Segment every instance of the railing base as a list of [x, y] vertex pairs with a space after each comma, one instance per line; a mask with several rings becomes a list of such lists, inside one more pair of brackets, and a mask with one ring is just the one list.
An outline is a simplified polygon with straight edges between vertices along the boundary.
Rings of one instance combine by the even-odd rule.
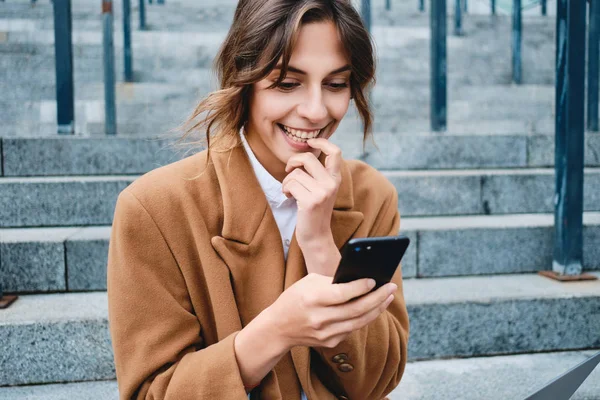
[[13, 295], [4, 295], [4, 296], [0, 298], [0, 309], [5, 309], [9, 307], [18, 297], [19, 296]]
[[561, 275], [553, 271], [539, 271], [538, 274], [545, 277], [555, 280], [563, 282], [574, 281], [582, 281], [595, 280], [599, 279], [595, 276], [590, 274], [585, 274], [585, 273], [577, 275]]

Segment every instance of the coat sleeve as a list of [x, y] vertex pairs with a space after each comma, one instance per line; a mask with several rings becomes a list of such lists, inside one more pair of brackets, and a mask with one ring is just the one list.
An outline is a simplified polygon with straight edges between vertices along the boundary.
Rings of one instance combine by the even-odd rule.
[[[401, 265], [399, 266], [392, 280], [398, 287], [394, 300], [378, 318], [363, 328], [353, 332], [335, 348], [316, 348], [317, 353], [321, 356], [323, 363], [329, 366], [330, 378], [340, 384], [349, 399], [382, 399], [398, 385], [404, 372], [407, 359], [407, 351], [409, 331], [409, 319], [403, 293]], [[391, 190], [379, 212], [368, 236], [398, 236], [400, 220], [398, 205], [397, 193], [393, 185]], [[340, 362], [339, 354], [347, 356], [347, 361]], [[349, 364], [349, 366], [340, 367], [342, 364]]]
[[169, 246], [152, 217], [132, 192], [127, 189], [118, 198], [114, 218], [109, 248], [107, 279], [109, 321], [120, 399], [247, 399], [234, 352], [234, 340], [236, 332], [216, 343], [206, 347], [202, 335], [202, 328], [196, 316], [179, 266]]

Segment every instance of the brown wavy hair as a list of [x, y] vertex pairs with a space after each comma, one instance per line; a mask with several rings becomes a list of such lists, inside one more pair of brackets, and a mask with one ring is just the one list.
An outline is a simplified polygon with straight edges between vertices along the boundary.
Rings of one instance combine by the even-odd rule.
[[281, 60], [281, 72], [277, 80], [270, 88], [277, 86], [285, 79], [289, 62], [302, 24], [330, 21], [336, 25], [343, 47], [350, 62], [351, 71], [350, 82], [351, 96], [363, 122], [363, 145], [372, 133], [372, 114], [366, 94], [375, 81], [375, 64], [374, 47], [359, 15], [349, 0], [239, 0], [231, 28], [213, 64], [221, 87], [201, 100], [192, 113], [178, 129], [184, 131], [177, 144], [187, 139], [193, 132], [206, 130], [206, 137], [196, 141], [188, 141], [186, 145], [206, 147], [210, 151], [216, 149], [219, 142], [229, 143], [229, 147], [217, 147], [226, 151], [240, 144], [238, 133], [247, 120], [249, 113], [249, 96], [251, 85], [265, 78]]

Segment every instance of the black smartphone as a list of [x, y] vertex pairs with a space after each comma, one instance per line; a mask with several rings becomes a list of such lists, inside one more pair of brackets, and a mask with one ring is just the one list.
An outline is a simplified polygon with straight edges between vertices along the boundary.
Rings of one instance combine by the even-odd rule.
[[392, 278], [400, 262], [410, 243], [408, 236], [396, 236], [357, 238], [349, 240], [342, 249], [341, 253], [342, 257], [333, 279], [333, 283], [344, 283], [364, 278], [371, 278], [377, 281], [373, 291], [389, 282]]

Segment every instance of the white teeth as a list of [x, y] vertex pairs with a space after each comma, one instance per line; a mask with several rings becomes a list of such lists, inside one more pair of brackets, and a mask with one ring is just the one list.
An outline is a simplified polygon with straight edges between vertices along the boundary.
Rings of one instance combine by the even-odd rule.
[[321, 130], [317, 130], [309, 132], [293, 129], [283, 125], [285, 133], [289, 134], [287, 135], [293, 139], [299, 139], [295, 141], [299, 141], [303, 142], [309, 139], [317, 137]]

